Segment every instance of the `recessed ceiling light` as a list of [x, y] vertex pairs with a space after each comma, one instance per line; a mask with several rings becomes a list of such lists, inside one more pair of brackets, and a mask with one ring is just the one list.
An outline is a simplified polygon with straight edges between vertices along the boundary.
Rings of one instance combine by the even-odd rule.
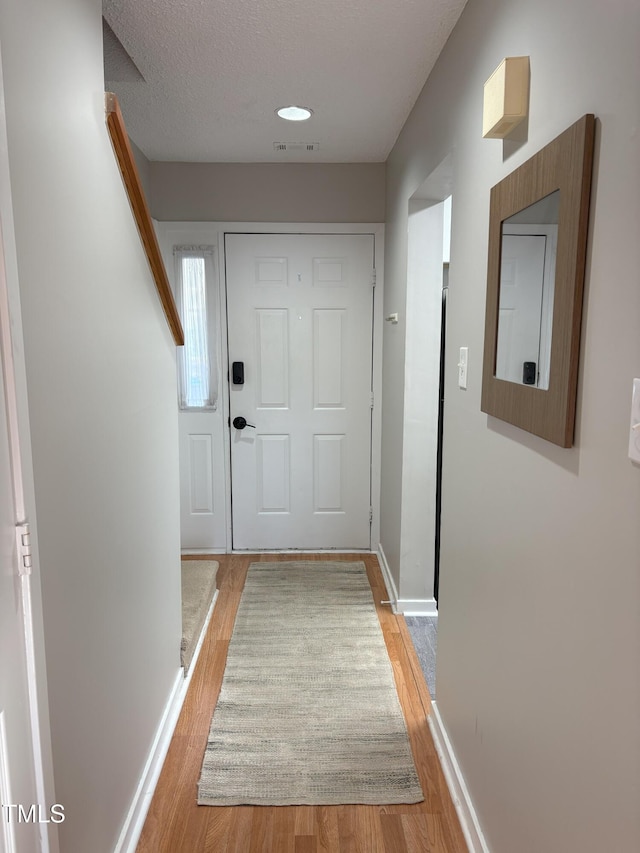
[[311, 109], [293, 105], [278, 108], [276, 112], [278, 116], [286, 120], [293, 121], [303, 121], [309, 119], [313, 112]]

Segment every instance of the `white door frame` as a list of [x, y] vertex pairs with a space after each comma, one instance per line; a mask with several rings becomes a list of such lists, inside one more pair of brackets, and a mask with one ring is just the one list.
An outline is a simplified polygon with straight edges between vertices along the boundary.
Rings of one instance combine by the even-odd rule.
[[[227, 288], [224, 237], [226, 233], [321, 234], [372, 234], [374, 238], [374, 254], [376, 274], [376, 285], [374, 295], [373, 352], [372, 366], [373, 374], [374, 403], [372, 423], [372, 436], [371, 503], [373, 510], [371, 533], [371, 551], [377, 551], [380, 537], [381, 390], [382, 386], [383, 277], [384, 265], [384, 224], [316, 223], [241, 223], [221, 223], [218, 238], [218, 256], [220, 260], [220, 273], [221, 317], [227, 318]], [[231, 479], [230, 462], [231, 446], [229, 429], [224, 428], [226, 492], [227, 552], [232, 553]], [[223, 416], [225, 426], [230, 413], [230, 399], [229, 382], [225, 379], [220, 397], [223, 405]], [[221, 372], [224, 379], [229, 373], [226, 321], [222, 326], [223, 363]]]
[[[12, 198], [2, 71], [0, 62], [0, 323], [2, 327], [2, 351], [4, 392], [6, 401], [14, 496], [19, 560], [21, 556], [22, 535], [26, 525], [29, 537], [30, 565], [20, 574], [20, 591], [27, 676], [27, 686], [35, 784], [38, 804], [44, 814], [56, 802], [53, 780], [53, 769], [46, 684], [46, 667], [35, 509], [35, 499], [28, 408], [27, 387]], [[41, 822], [38, 827], [40, 850], [44, 853], [56, 853], [59, 849], [57, 826], [52, 822]]]
[[374, 553], [378, 550], [380, 538], [380, 491], [382, 358], [384, 251], [384, 225], [380, 223], [296, 223], [172, 221], [155, 221], [155, 226], [169, 278], [173, 281], [173, 244], [214, 244], [217, 248], [215, 262], [217, 266], [217, 310], [220, 321], [218, 332], [220, 336], [220, 390], [215, 427], [218, 446], [222, 446], [224, 458], [215, 460], [215, 470], [224, 476], [224, 520], [225, 538], [214, 548], [185, 548], [182, 553], [232, 553], [231, 512], [230, 432], [226, 424], [229, 416], [228, 352], [226, 281], [224, 240], [226, 233], [314, 234], [371, 234], [374, 238], [374, 255], [377, 278], [374, 296], [373, 369], [374, 404], [372, 427], [372, 452], [371, 503], [373, 510], [371, 533], [371, 548]]

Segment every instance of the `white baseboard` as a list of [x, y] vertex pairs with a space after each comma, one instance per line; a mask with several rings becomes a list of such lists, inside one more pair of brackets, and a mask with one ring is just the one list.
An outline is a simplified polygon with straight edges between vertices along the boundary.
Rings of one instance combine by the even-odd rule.
[[177, 674], [153, 742], [142, 774], [118, 840], [113, 853], [135, 853], [138, 842], [157, 782], [162, 768], [184, 699], [184, 674], [181, 667]]
[[247, 556], [267, 554], [324, 554], [329, 555], [333, 554], [337, 555], [344, 554], [367, 554], [376, 553], [368, 549], [324, 549], [320, 548], [310, 549], [295, 549], [280, 548], [278, 549], [266, 549], [258, 550], [234, 549], [228, 553]]
[[187, 675], [181, 667], [174, 683], [155, 737], [144, 769], [119, 838], [113, 853], [135, 853], [150, 805], [186, 695], [218, 596], [220, 590], [216, 589], [195, 649]]
[[434, 616], [438, 613], [435, 599], [403, 599], [399, 598], [397, 590], [382, 544], [379, 544], [377, 554], [388, 595], [391, 602], [392, 609], [395, 614], [416, 615], [425, 615]]
[[489, 849], [481, 829], [474, 806], [440, 714], [435, 700], [431, 707], [431, 712], [427, 718], [436, 749], [449, 790], [470, 853], [490, 853]]
[[382, 544], [379, 544], [377, 554], [383, 577], [393, 612], [397, 613], [398, 594]]
[[181, 556], [202, 555], [217, 555], [226, 554], [227, 552], [225, 548], [186, 548], [181, 550]]
[[397, 608], [397, 612], [405, 615], [428, 616], [437, 616], [438, 613], [436, 600], [432, 599], [421, 599], [417, 600], [411, 599], [398, 599], [396, 604]]

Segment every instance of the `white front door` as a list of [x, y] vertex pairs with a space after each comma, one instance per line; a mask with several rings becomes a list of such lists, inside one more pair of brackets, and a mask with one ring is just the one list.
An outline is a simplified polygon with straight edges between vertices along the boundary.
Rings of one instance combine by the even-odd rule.
[[496, 378], [518, 383], [523, 383], [523, 366], [525, 362], [535, 363], [537, 371], [539, 360], [542, 299], [546, 241], [544, 236], [502, 234], [502, 246], [499, 315], [499, 329], [497, 345], [496, 368]]
[[503, 225], [499, 311], [499, 323], [496, 362], [496, 377], [507, 381], [523, 383], [523, 362], [533, 362], [536, 366], [533, 384], [542, 389], [548, 389], [555, 277], [555, 260], [557, 241], [557, 225], [552, 223], [538, 224], [510, 224], [505, 221]]
[[[374, 240], [373, 235], [229, 234], [225, 235], [228, 315], [233, 547], [237, 549], [364, 549], [370, 547], [373, 287], [374, 275]], [[234, 375], [233, 363], [242, 363], [244, 382]]]

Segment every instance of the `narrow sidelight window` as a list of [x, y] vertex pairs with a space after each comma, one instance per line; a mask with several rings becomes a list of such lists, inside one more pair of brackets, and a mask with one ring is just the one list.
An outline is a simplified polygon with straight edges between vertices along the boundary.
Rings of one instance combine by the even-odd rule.
[[215, 410], [217, 405], [218, 384], [214, 334], [215, 324], [213, 290], [214, 272], [212, 247], [187, 247], [175, 246], [174, 251], [176, 278], [176, 299], [184, 332], [185, 345], [177, 350], [178, 384], [179, 406], [181, 410], [202, 409]]

